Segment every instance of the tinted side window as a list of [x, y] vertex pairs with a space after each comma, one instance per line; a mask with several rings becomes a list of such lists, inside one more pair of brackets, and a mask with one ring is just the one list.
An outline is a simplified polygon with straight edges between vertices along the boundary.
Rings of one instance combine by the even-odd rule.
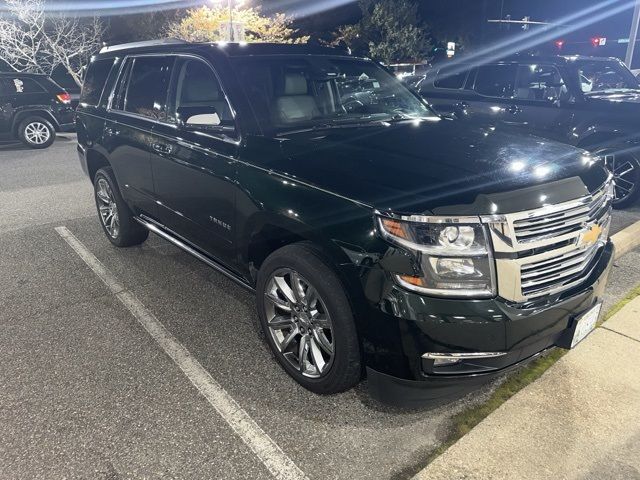
[[124, 111], [142, 115], [157, 120], [164, 120], [166, 116], [166, 105], [170, 75], [174, 57], [139, 57], [134, 60], [132, 65], [127, 89], [124, 101]]
[[523, 65], [519, 67], [518, 77], [515, 94], [516, 98], [527, 100], [542, 101], [547, 101], [552, 102], [567, 95], [567, 89], [558, 70], [554, 66], [544, 65]]
[[80, 101], [82, 104], [94, 106], [99, 105], [104, 88], [107, 79], [114, 62], [114, 59], [107, 59], [103, 60], [93, 61], [89, 66], [84, 81]]
[[6, 79], [6, 83], [8, 91], [8, 94], [19, 94], [40, 93], [45, 92], [45, 89], [33, 79], [24, 77], [16, 77], [18, 76]]
[[517, 68], [515, 65], [487, 65], [478, 68], [474, 89], [479, 94], [487, 96], [505, 98], [511, 97], [513, 94]]
[[465, 83], [467, 76], [468, 71], [459, 72], [448, 70], [443, 69], [438, 71], [437, 76], [434, 82], [434, 86], [437, 88], [456, 89], [462, 89]]
[[186, 60], [182, 65], [177, 77], [176, 117], [186, 123], [214, 126], [222, 125], [227, 126], [233, 125], [233, 118], [230, 107], [225, 97], [219, 82], [213, 70], [205, 62], [198, 60]]

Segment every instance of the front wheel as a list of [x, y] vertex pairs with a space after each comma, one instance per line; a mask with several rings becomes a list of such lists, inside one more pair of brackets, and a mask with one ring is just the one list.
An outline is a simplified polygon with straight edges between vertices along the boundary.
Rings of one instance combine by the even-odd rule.
[[361, 365], [359, 345], [352, 309], [344, 291], [342, 282], [317, 248], [307, 243], [297, 243], [282, 248], [271, 254], [262, 265], [258, 274], [257, 291], [258, 312], [262, 329], [277, 360], [288, 374], [304, 387], [316, 393], [329, 394], [340, 392], [352, 387], [361, 379]]
[[621, 209], [634, 204], [640, 194], [640, 160], [636, 152], [626, 152], [624, 147], [620, 148], [610, 148], [602, 149], [596, 152], [599, 156], [603, 157], [607, 168], [612, 172], [615, 184], [615, 194], [613, 202], [614, 208]]

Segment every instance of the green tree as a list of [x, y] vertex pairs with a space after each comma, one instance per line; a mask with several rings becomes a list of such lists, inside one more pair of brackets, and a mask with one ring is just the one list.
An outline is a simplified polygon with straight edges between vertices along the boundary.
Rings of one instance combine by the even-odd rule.
[[[298, 43], [306, 42], [308, 37], [298, 36], [296, 30], [291, 27], [291, 18], [283, 14], [276, 14], [270, 17], [261, 14], [259, 8], [247, 8], [235, 7], [233, 11], [233, 22], [240, 22], [244, 25], [246, 41], [251, 42]], [[189, 10], [183, 18], [171, 23], [168, 29], [168, 35], [190, 41], [218, 41], [223, 40], [222, 26], [229, 21], [229, 10], [224, 6], [216, 6], [212, 7], [202, 6], [204, 7]]]
[[432, 47], [426, 24], [419, 19], [417, 3], [412, 0], [360, 0], [360, 6], [362, 13], [362, 18], [357, 24], [344, 26], [340, 28], [336, 38], [337, 42], [344, 42], [356, 53], [365, 54], [386, 64], [398, 62], [414, 62], [424, 60], [428, 55]]

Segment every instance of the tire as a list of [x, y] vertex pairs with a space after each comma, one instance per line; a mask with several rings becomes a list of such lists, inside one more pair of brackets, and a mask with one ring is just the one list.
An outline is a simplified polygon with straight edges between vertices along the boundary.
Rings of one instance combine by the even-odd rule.
[[[334, 270], [315, 246], [307, 241], [286, 246], [274, 252], [265, 260], [258, 273], [257, 286], [257, 304], [260, 324], [267, 342], [277, 360], [287, 373], [306, 389], [319, 394], [331, 394], [348, 390], [359, 382], [362, 377], [360, 348], [352, 309], [341, 282]], [[301, 293], [296, 296], [290, 287], [287, 295], [282, 287], [282, 281], [289, 287], [295, 284], [300, 285]], [[303, 362], [299, 361], [301, 343], [304, 349]], [[300, 283], [293, 283], [295, 273]]]
[[629, 207], [637, 201], [640, 194], [640, 155], [636, 152], [628, 152], [628, 147], [621, 146], [619, 147], [612, 147], [602, 148], [594, 152], [599, 156], [604, 157], [606, 166], [613, 174], [616, 185], [615, 190], [615, 196], [613, 202], [613, 207], [617, 209], [621, 209]]
[[36, 149], [42, 149], [47, 148], [54, 143], [56, 136], [55, 128], [47, 119], [37, 116], [32, 116], [21, 122], [18, 128], [18, 136], [22, 143], [31, 148]]
[[136, 222], [131, 211], [124, 201], [121, 195], [111, 167], [103, 167], [97, 171], [94, 180], [94, 196], [101, 226], [108, 239], [115, 245], [119, 247], [127, 247], [142, 244], [148, 237], [149, 231]]

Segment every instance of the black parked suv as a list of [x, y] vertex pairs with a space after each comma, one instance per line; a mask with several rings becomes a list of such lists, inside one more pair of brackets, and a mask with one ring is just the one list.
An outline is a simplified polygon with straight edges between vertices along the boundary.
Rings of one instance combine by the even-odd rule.
[[640, 152], [638, 148], [640, 141], [640, 83], [619, 59], [575, 56], [538, 56], [520, 55], [506, 60], [477, 66], [466, 65], [461, 61], [433, 69], [413, 84], [439, 113], [470, 117], [481, 122], [501, 122], [521, 128], [538, 135], [587, 149], [603, 157], [616, 180], [614, 206], [623, 208], [636, 201], [640, 193]]
[[29, 147], [39, 149], [48, 147], [54, 142], [57, 132], [66, 132], [75, 130], [74, 115], [70, 95], [50, 78], [44, 75], [20, 73], [0, 73], [0, 134], [8, 134], [19, 139]]
[[445, 399], [556, 346], [570, 347], [585, 336], [595, 325], [612, 258], [612, 245], [608, 240], [613, 182], [607, 169], [587, 152], [534, 137], [506, 135], [493, 128], [479, 128], [437, 116], [421, 98], [376, 64], [332, 49], [299, 45], [190, 44], [172, 40], [105, 48], [90, 64], [77, 116], [78, 150], [82, 166], [95, 186], [95, 198], [102, 228], [113, 245], [124, 247], [142, 243], [152, 231], [256, 293], [259, 323], [278, 362], [297, 382], [317, 393], [332, 393], [351, 388], [366, 374], [371, 391], [380, 399], [406, 403], [428, 399]]

